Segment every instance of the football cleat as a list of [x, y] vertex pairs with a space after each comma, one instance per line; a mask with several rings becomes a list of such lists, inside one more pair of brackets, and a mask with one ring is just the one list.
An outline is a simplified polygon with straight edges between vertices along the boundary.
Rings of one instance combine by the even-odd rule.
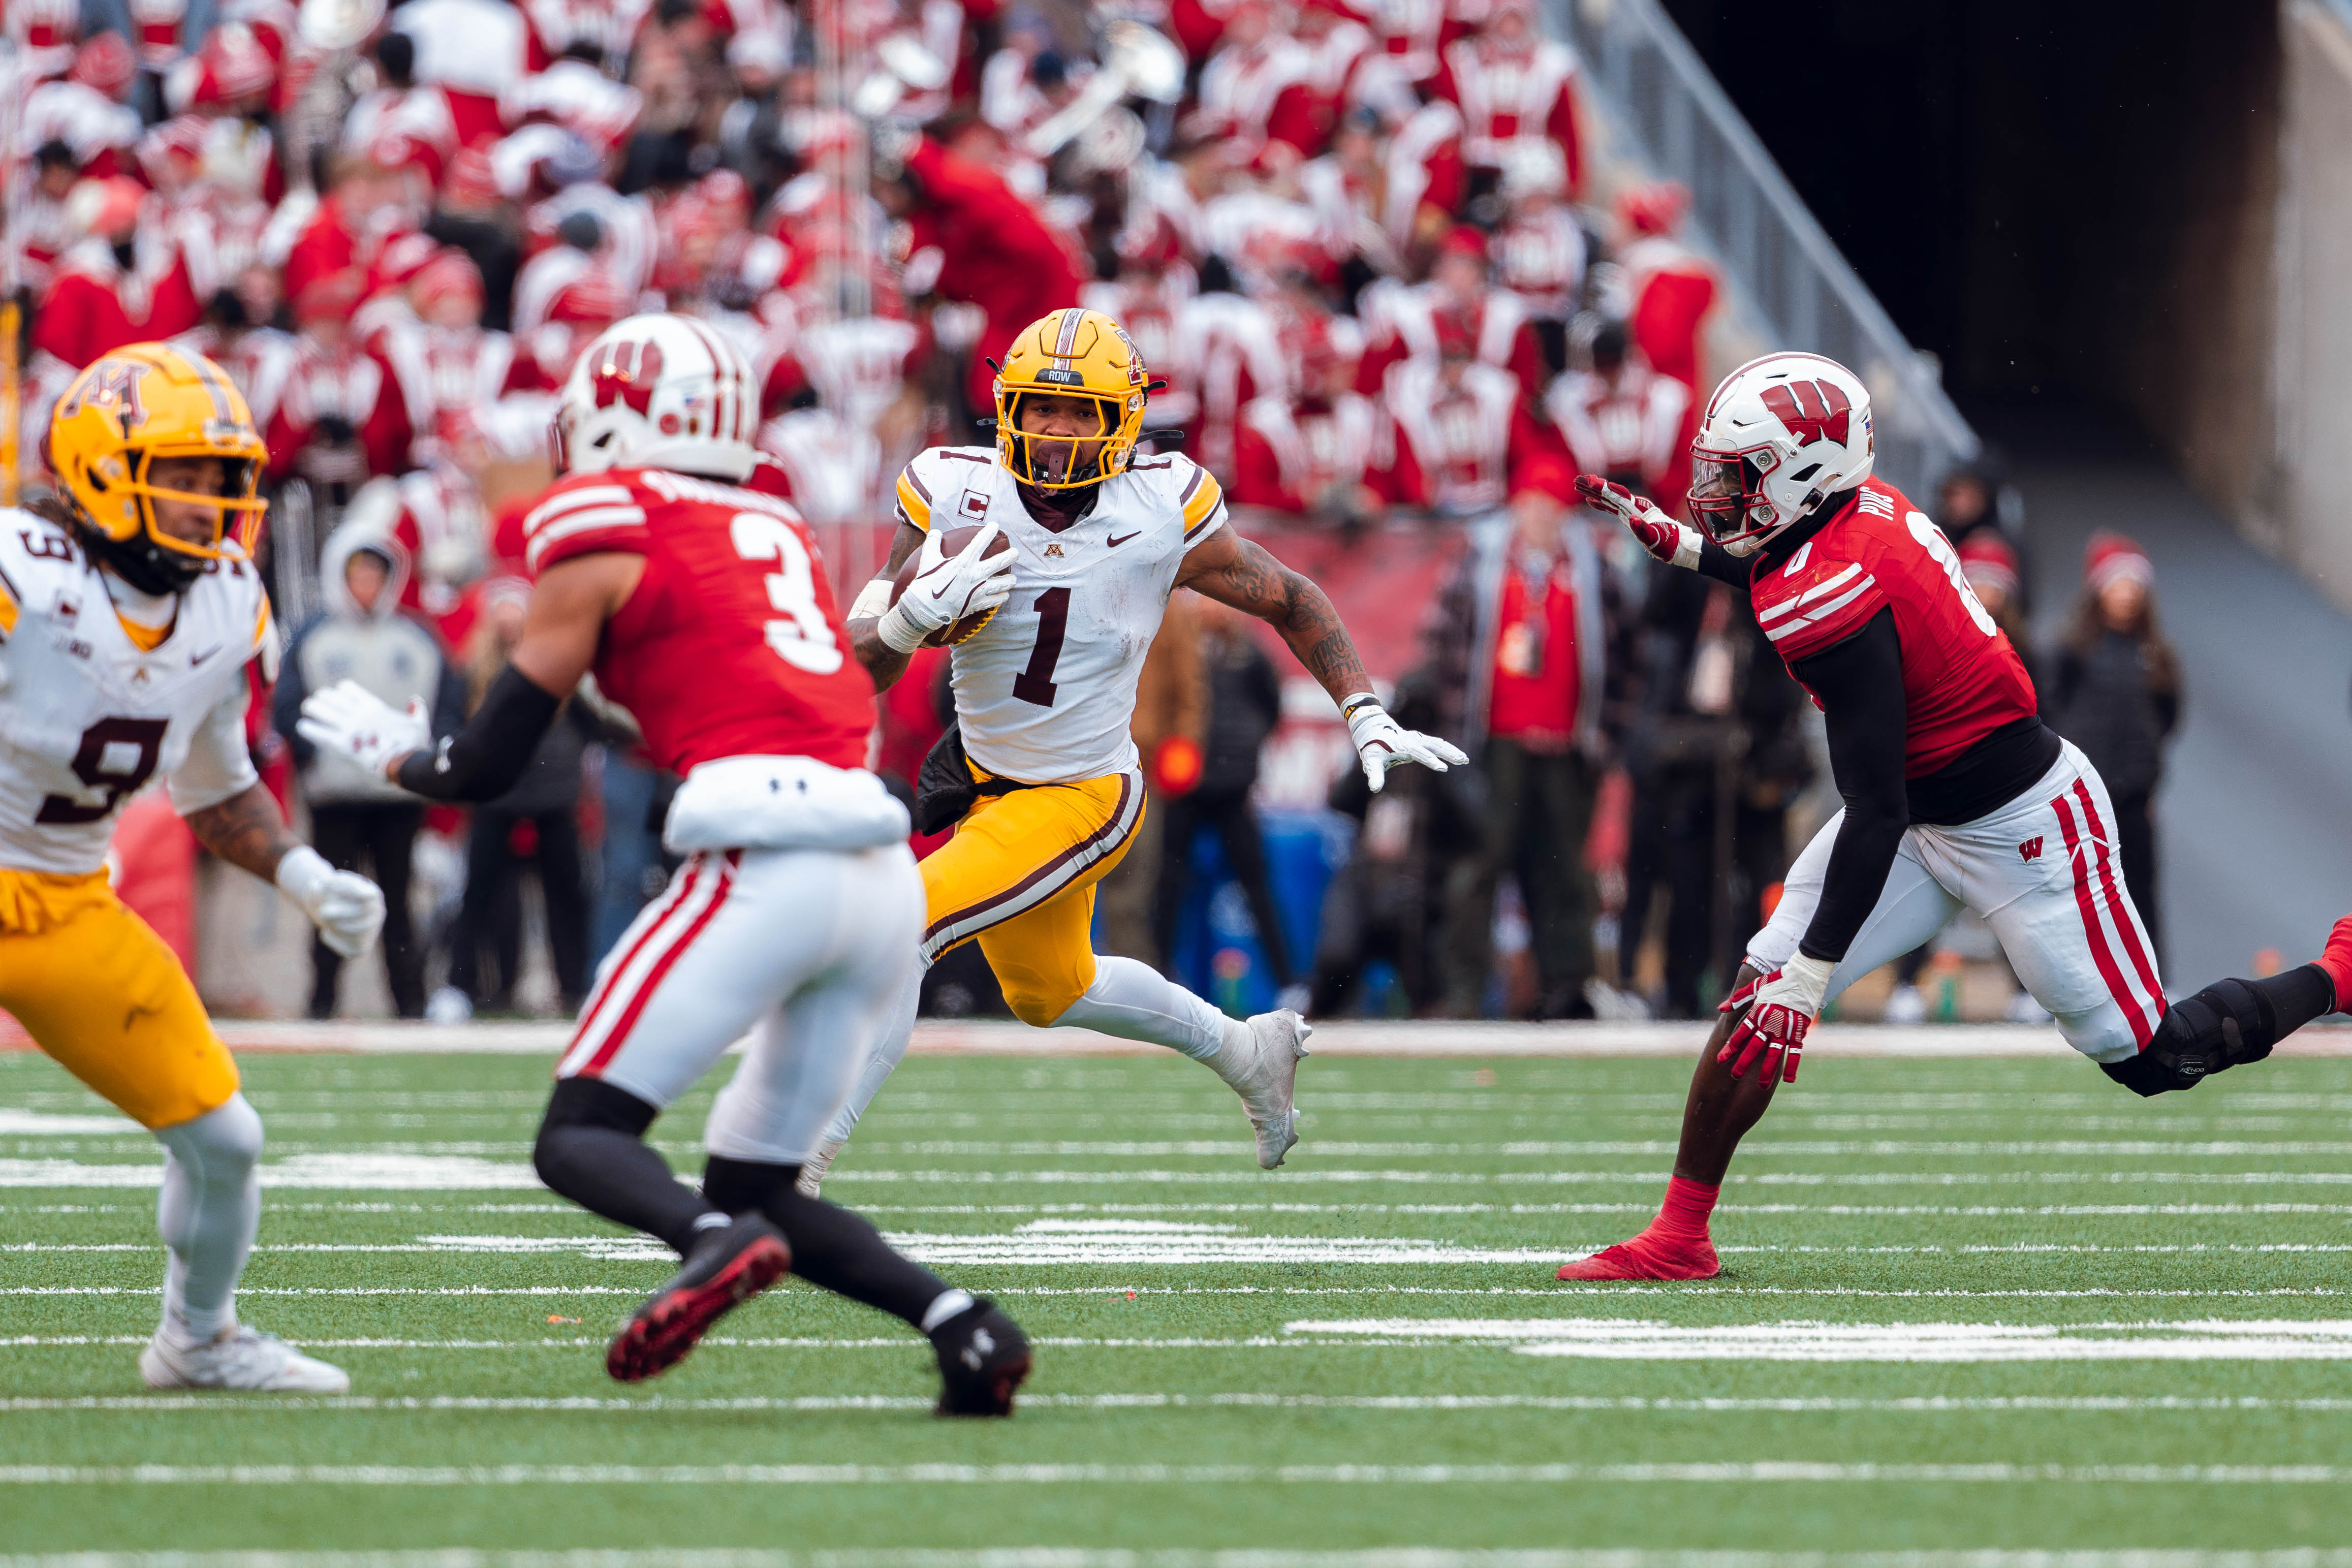
[[2330, 976], [2336, 987], [2336, 1011], [2352, 1013], [2352, 915], [2347, 915], [2335, 923], [2317, 964]]
[[987, 1298], [977, 1298], [971, 1306], [938, 1327], [930, 1335], [942, 1374], [942, 1392], [934, 1411], [937, 1415], [1001, 1417], [1013, 1415], [1014, 1393], [1032, 1369], [1030, 1346], [1020, 1328]]
[[141, 1354], [139, 1364], [144, 1381], [152, 1388], [331, 1394], [348, 1393], [350, 1375], [338, 1366], [308, 1356], [276, 1337], [239, 1324], [209, 1341], [194, 1343], [183, 1342], [160, 1327]]
[[1246, 1021], [1254, 1054], [1224, 1077], [1241, 1099], [1255, 1132], [1257, 1163], [1264, 1169], [1277, 1168], [1298, 1140], [1294, 1094], [1297, 1060], [1308, 1054], [1306, 1043], [1313, 1027], [1294, 1012], [1286, 1009], [1255, 1016]]
[[608, 1373], [618, 1382], [636, 1382], [656, 1375], [681, 1361], [717, 1321], [738, 1305], [779, 1281], [791, 1268], [791, 1253], [781, 1232], [762, 1216], [746, 1214], [723, 1228], [714, 1227], [697, 1244], [676, 1276], [645, 1301], [612, 1341], [606, 1362]]
[[1675, 1240], [1646, 1233], [1559, 1268], [1555, 1277], [1562, 1280], [1696, 1280], [1715, 1278], [1720, 1271], [1717, 1254], [1707, 1239]]

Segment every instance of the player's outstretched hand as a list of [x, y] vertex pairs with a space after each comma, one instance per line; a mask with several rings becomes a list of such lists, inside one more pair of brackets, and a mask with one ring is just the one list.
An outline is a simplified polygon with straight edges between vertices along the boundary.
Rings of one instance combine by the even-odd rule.
[[1670, 564], [1694, 569], [1698, 562], [1701, 541], [1698, 532], [1670, 517], [1649, 500], [1598, 475], [1581, 474], [1574, 480], [1577, 491], [1588, 504], [1620, 516], [1652, 557]]
[[359, 874], [336, 869], [312, 847], [300, 846], [282, 856], [275, 879], [279, 889], [311, 918], [326, 945], [346, 960], [359, 957], [374, 942], [385, 920], [385, 900], [377, 885]]
[[422, 699], [412, 699], [405, 712], [394, 709], [354, 681], [347, 679], [311, 695], [304, 700], [297, 733], [324, 752], [344, 756], [370, 773], [382, 775], [390, 763], [412, 752], [430, 749], [432, 742], [430, 721]]
[[1743, 984], [1718, 1007], [1725, 1014], [1747, 1008], [1716, 1059], [1732, 1064], [1732, 1077], [1739, 1078], [1760, 1060], [1759, 1081], [1768, 1087], [1780, 1080], [1794, 1083], [1805, 1037], [1822, 1004], [1835, 963], [1811, 958], [1800, 952], [1780, 969]]
[[1386, 771], [1406, 763], [1415, 763], [1441, 773], [1469, 761], [1462, 751], [1442, 739], [1402, 727], [1386, 712], [1374, 694], [1368, 692], [1352, 695], [1341, 705], [1370, 788], [1376, 794], [1383, 788]]
[[985, 552], [1002, 532], [999, 523], [986, 523], [955, 557], [943, 554], [944, 528], [929, 530], [919, 551], [917, 575], [878, 623], [876, 632], [888, 647], [908, 653], [923, 645], [931, 634], [964, 617], [999, 609], [1011, 598], [1015, 553], [1008, 548], [991, 557]]

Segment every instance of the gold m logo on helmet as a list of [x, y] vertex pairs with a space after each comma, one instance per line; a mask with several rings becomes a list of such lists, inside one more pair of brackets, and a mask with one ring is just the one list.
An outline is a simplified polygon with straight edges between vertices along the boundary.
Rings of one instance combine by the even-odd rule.
[[140, 384], [152, 367], [135, 361], [105, 358], [93, 366], [68, 393], [57, 413], [58, 418], [70, 418], [88, 406], [112, 412], [120, 423], [123, 439], [129, 442], [135, 429], [145, 423], [148, 416], [140, 395]]

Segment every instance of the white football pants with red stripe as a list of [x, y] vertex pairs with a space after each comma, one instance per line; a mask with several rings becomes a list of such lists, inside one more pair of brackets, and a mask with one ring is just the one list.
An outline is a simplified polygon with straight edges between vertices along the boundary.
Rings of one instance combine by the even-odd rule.
[[705, 1130], [706, 1149], [727, 1157], [780, 1164], [802, 1164], [814, 1152], [827, 1124], [845, 1103], [915, 966], [925, 912], [923, 886], [911, 854], [902, 843], [863, 850], [738, 850], [694, 854], [679, 869], [665, 893], [644, 910], [603, 963], [556, 1076], [597, 1078], [663, 1109], [683, 1094], [732, 1044], [750, 1036], [741, 1066], [715, 1103]]
[[[2096, 1062], [2126, 1061], [2145, 1047], [2167, 1009], [2153, 948], [2126, 888], [2108, 792], [2086, 756], [2067, 742], [2057, 763], [2037, 784], [1987, 817], [1955, 826], [1914, 826], [1906, 832], [1881, 896], [1831, 979], [1827, 996], [1834, 999], [1851, 982], [1930, 940], [1964, 906], [1979, 914], [1993, 931], [2021, 984], [2053, 1016], [2070, 1045]], [[1791, 958], [1818, 905], [1843, 811], [1820, 829], [1791, 867], [1773, 917], [1748, 945], [1748, 963], [1769, 973]]]

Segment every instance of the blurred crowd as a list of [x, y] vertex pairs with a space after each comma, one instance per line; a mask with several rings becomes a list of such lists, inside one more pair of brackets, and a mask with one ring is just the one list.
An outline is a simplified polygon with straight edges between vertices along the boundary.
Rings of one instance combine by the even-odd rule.
[[[772, 479], [838, 543], [837, 579], [870, 571], [897, 468], [925, 445], [983, 437], [993, 356], [1045, 311], [1081, 302], [1119, 318], [1159, 379], [1149, 423], [1220, 476], [1244, 530], [1459, 535], [1396, 700], [1401, 719], [1458, 737], [1476, 764], [1446, 778], [1405, 769], [1378, 798], [1339, 769], [1328, 807], [1357, 825], [1311, 886], [1282, 875], [1261, 834], [1260, 752], [1286, 721], [1284, 678], [1246, 628], [1197, 603], [1172, 613], [1138, 704], [1156, 826], [1102, 895], [1105, 944], [1167, 961], [1212, 888], [1231, 881], [1275, 988], [1318, 1009], [1569, 1016], [1619, 1008], [1690, 1014], [1731, 965], [1786, 865], [1790, 812], [1817, 776], [1803, 703], [1738, 596], [1689, 574], [1660, 573], [1575, 508], [1572, 475], [1596, 471], [1679, 505], [1718, 279], [1676, 236], [1687, 193], [1589, 170], [1575, 58], [1523, 0], [32, 0], [6, 9], [5, 283], [22, 311], [19, 468], [36, 484], [47, 408], [75, 370], [120, 343], [171, 337], [214, 357], [239, 384], [271, 447], [270, 579], [282, 623], [299, 629], [273, 700], [255, 705], [255, 749], [308, 807], [321, 850], [385, 885], [389, 994], [404, 1016], [514, 1006], [525, 930], [544, 931], [559, 1006], [666, 872], [656, 837], [667, 784], [633, 758], [628, 718], [583, 696], [512, 797], [467, 816], [428, 812], [284, 739], [305, 689], [350, 676], [457, 724], [517, 636], [527, 584], [519, 519], [551, 475], [543, 447], [555, 390], [591, 336], [636, 310], [679, 310], [740, 344], [761, 373]], [[2137, 552], [2118, 544], [2091, 575], [2139, 584], [2137, 620], [2097, 594], [2037, 668], [2064, 731], [2144, 766], [2096, 760], [2119, 799], [2145, 799], [2178, 699]], [[2001, 526], [1996, 476], [1956, 475], [1941, 501], [1971, 581], [2023, 643], [2015, 519]], [[936, 656], [886, 699], [878, 765], [908, 778], [939, 722]], [[941, 1007], [986, 1007], [986, 977], [947, 963], [932, 980]], [[338, 1005], [338, 964], [320, 950], [311, 1011]]]

